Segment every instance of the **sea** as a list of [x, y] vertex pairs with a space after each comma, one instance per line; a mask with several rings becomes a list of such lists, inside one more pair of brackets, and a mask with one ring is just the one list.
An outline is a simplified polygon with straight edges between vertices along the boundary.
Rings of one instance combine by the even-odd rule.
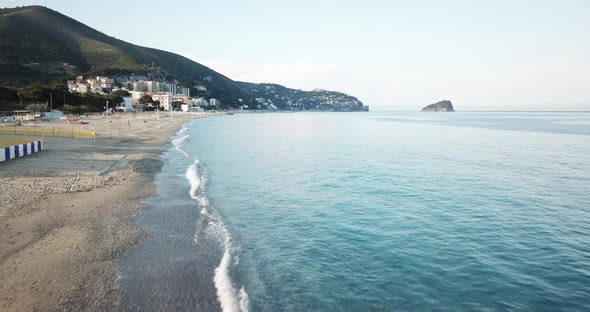
[[145, 243], [118, 262], [124, 309], [134, 310], [219, 311], [590, 311], [590, 112], [327, 113], [303, 113], [261, 113], [227, 115], [192, 121], [175, 134], [162, 158], [162, 170], [155, 176], [156, 195], [145, 200], [146, 207], [134, 219], [150, 236]]

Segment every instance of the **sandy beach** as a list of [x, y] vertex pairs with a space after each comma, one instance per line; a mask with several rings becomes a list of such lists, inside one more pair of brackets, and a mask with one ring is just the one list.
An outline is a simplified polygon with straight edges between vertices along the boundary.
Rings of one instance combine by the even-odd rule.
[[113, 267], [114, 260], [146, 239], [147, 235], [134, 225], [132, 217], [142, 206], [142, 199], [154, 194], [152, 179], [161, 166], [160, 154], [165, 148], [170, 138], [185, 122], [208, 115], [177, 115], [172, 118], [162, 113], [157, 120], [154, 114], [141, 116], [103, 119], [89, 119], [88, 125], [69, 125], [62, 122], [43, 123], [38, 126], [71, 127], [96, 130], [97, 140], [83, 140], [59, 138], [44, 138], [45, 148], [43, 152], [0, 164], [0, 297], [0, 311], [92, 311], [117, 309], [120, 300], [116, 272]]

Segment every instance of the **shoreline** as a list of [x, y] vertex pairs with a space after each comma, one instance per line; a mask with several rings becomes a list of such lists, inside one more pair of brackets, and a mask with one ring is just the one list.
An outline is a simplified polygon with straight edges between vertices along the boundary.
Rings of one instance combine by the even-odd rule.
[[[134, 249], [146, 240], [148, 234], [133, 221], [134, 215], [145, 206], [142, 200], [155, 194], [154, 178], [162, 166], [161, 156], [175, 134], [185, 123], [212, 115], [178, 115], [171, 119], [162, 116], [159, 121], [152, 118], [140, 119], [114, 120], [108, 125], [101, 119], [92, 122], [97, 132], [97, 141], [53, 138], [45, 138], [47, 149], [38, 155], [33, 155], [0, 164], [0, 264], [0, 311], [28, 311], [38, 309], [46, 311], [112, 310], [118, 307], [121, 299], [115, 262], [123, 255]], [[110, 139], [109, 134], [114, 132], [117, 137]]]

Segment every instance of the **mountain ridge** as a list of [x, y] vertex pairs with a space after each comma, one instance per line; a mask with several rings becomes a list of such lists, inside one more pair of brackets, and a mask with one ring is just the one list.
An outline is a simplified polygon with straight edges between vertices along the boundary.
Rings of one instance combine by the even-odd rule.
[[245, 104], [257, 107], [257, 94], [252, 94], [250, 86], [236, 81], [204, 65], [172, 52], [136, 45], [113, 37], [96, 30], [72, 18], [45, 7], [36, 5], [23, 7], [0, 9], [0, 86], [17, 87], [36, 82], [46, 83], [54, 81], [64, 81], [79, 75], [92, 76], [111, 76], [137, 74], [148, 75], [157, 72], [163, 80], [170, 81], [175, 80], [191, 89], [201, 84], [207, 88], [208, 96], [216, 98], [229, 107], [236, 107]]

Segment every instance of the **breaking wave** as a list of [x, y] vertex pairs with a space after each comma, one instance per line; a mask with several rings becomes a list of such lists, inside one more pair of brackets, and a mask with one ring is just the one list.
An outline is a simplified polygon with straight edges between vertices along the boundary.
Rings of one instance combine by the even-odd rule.
[[[175, 147], [175, 149], [182, 153], [185, 157], [189, 157], [189, 154], [187, 153], [182, 149], [181, 148], [185, 140], [189, 138], [191, 136], [189, 135], [184, 135], [186, 136], [172, 140], [172, 142]], [[183, 130], [179, 131], [179, 134], [183, 132], [181, 131]]]
[[190, 189], [189, 194], [192, 198], [196, 200], [200, 200], [200, 199], [197, 194], [199, 190], [201, 183], [201, 181], [199, 175], [197, 171], [198, 160], [195, 160], [194, 163], [189, 166], [186, 172], [185, 176], [188, 181], [189, 181], [190, 185]]
[[[200, 241], [203, 236], [209, 233], [213, 234], [216, 238], [220, 239], [223, 246], [223, 255], [219, 265], [215, 270], [213, 281], [217, 291], [217, 297], [223, 311], [228, 312], [238, 311], [243, 312], [248, 311], [249, 299], [247, 292], [243, 286], [238, 290], [235, 288], [231, 279], [231, 268], [235, 264], [232, 257], [232, 251], [231, 236], [220, 216], [210, 210], [210, 204], [206, 192], [207, 173], [196, 158], [193, 163], [189, 166], [184, 174], [190, 185], [189, 194], [198, 204], [200, 212], [200, 216], [194, 236], [194, 241], [196, 245], [200, 245]], [[189, 135], [172, 141], [175, 147], [186, 156], [190, 156], [179, 147]]]

